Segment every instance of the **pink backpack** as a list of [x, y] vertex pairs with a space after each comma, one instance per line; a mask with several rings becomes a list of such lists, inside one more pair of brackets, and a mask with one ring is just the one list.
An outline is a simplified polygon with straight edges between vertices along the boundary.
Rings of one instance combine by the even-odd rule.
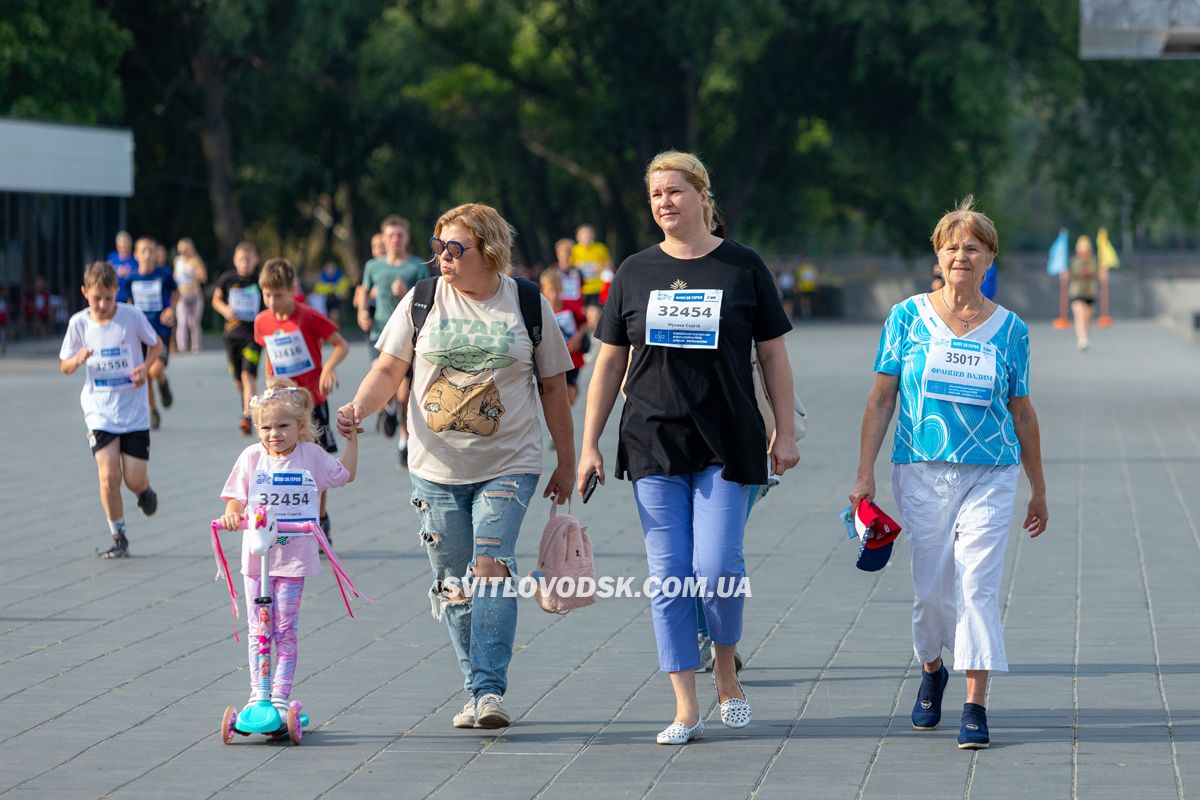
[[[594, 603], [595, 579], [592, 551], [588, 535], [577, 519], [569, 513], [557, 514], [557, 503], [551, 498], [550, 517], [544, 529], [539, 546], [537, 569], [529, 574], [538, 582], [534, 597], [541, 608], [548, 613], [562, 614]], [[581, 578], [584, 587], [580, 593]]]

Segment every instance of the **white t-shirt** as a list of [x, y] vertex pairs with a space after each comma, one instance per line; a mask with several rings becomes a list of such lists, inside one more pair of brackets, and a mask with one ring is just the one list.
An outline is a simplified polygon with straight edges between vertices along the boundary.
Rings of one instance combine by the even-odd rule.
[[87, 308], [70, 317], [60, 353], [60, 359], [71, 359], [83, 346], [92, 352], [85, 365], [85, 381], [80, 397], [87, 427], [91, 431], [101, 430], [117, 434], [150, 429], [147, 385], [136, 387], [129, 376], [132, 370], [143, 363], [142, 345], [150, 346], [158, 342], [159, 337], [143, 312], [132, 305], [118, 303], [114, 317], [105, 323], [95, 322]]
[[[520, 314], [516, 281], [503, 275], [500, 288], [492, 298], [480, 302], [463, 296], [444, 281], [437, 282], [435, 300], [419, 336], [414, 359], [411, 308], [415, 293], [409, 292], [397, 306], [376, 342], [378, 350], [413, 364], [414, 376], [409, 402], [410, 451], [409, 470], [419, 477], [436, 483], [460, 485], [488, 480], [505, 475], [541, 473], [542, 443], [537, 413], [538, 397], [532, 366], [532, 344]], [[558, 326], [548, 302], [541, 297], [543, 337], [536, 354], [539, 375], [544, 379], [569, 371], [574, 366], [562, 336], [554, 334]]]

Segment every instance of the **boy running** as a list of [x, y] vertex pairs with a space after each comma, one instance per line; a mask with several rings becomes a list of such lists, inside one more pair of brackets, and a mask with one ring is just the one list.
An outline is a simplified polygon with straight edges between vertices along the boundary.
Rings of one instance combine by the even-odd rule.
[[62, 374], [70, 375], [85, 365], [87, 378], [80, 396], [91, 448], [98, 470], [100, 497], [114, 545], [98, 555], [104, 558], [126, 558], [129, 546], [123, 512], [121, 481], [137, 496], [137, 505], [147, 517], [157, 510], [157, 496], [149, 485], [148, 464], [150, 439], [146, 363], [154, 364], [164, 344], [144, 314], [133, 306], [117, 303], [118, 281], [115, 269], [106, 262], [95, 262], [86, 269], [81, 290], [90, 307], [71, 316], [60, 352]]
[[[167, 378], [168, 351], [165, 345], [171, 338], [171, 328], [174, 323], [174, 308], [180, 296], [171, 269], [164, 265], [158, 266], [157, 244], [153, 239], [142, 237], [135, 244], [135, 254], [137, 261], [137, 271], [119, 283], [117, 302], [131, 303], [143, 312], [164, 344], [157, 359], [145, 359], [149, 366], [149, 378], [157, 382], [164, 408], [169, 408], [173, 402], [173, 397]], [[150, 414], [150, 427], [156, 430], [161, 426], [153, 384], [147, 383]]]
[[[409, 253], [410, 243], [410, 230], [408, 220], [398, 215], [390, 215], [381, 222], [381, 234], [383, 238], [384, 257], [371, 259], [364, 268], [362, 283], [359, 288], [359, 326], [368, 331], [370, 357], [372, 361], [379, 355], [374, 345], [400, 300], [417, 282], [428, 275], [424, 262]], [[405, 378], [396, 396], [403, 400], [398, 403], [394, 397], [377, 417], [377, 429], [390, 438], [399, 428], [398, 453], [399, 466], [407, 466], [408, 433], [403, 399], [407, 396], [409, 379]], [[365, 310], [370, 300], [374, 300], [374, 311], [371, 315]]]
[[254, 336], [254, 320], [263, 308], [261, 292], [258, 283], [258, 252], [253, 244], [244, 240], [236, 246], [233, 258], [234, 269], [225, 271], [219, 278], [212, 300], [212, 306], [225, 320], [223, 338], [228, 367], [235, 387], [241, 396], [241, 415], [238, 427], [245, 436], [251, 436], [250, 400], [256, 393], [256, 383], [261, 349]]
[[[266, 309], [256, 316], [253, 328], [255, 341], [264, 350], [267, 357], [268, 376], [288, 377], [312, 395], [315, 405], [313, 413], [317, 442], [329, 453], [336, 453], [338, 448], [331, 428], [327, 396], [336, 384], [335, 368], [349, 353], [349, 345], [329, 318], [308, 306], [296, 302], [292, 292], [295, 281], [295, 270], [286, 258], [272, 258], [265, 263], [259, 279], [259, 284]], [[326, 505], [326, 494], [322, 491], [320, 505], [320, 525], [328, 536], [331, 528]], [[333, 351], [328, 361], [322, 366], [322, 345], [325, 341], [333, 345]]]

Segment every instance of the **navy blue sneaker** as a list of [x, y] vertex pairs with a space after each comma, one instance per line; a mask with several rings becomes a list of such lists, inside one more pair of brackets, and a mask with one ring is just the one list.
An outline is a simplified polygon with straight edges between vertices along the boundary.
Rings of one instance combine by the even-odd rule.
[[983, 749], [989, 747], [990, 740], [985, 707], [977, 704], [965, 703], [963, 709], [958, 744], [959, 749]]
[[914, 730], [933, 730], [940, 724], [942, 699], [949, 677], [948, 669], [943, 664], [936, 673], [929, 673], [922, 668], [922, 679], [917, 700], [913, 708], [911, 718]]

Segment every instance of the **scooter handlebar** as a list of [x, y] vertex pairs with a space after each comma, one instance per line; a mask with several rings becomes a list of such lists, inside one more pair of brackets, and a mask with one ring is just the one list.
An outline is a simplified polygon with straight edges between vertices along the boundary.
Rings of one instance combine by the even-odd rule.
[[[297, 522], [282, 520], [276, 520], [276, 530], [280, 533], [313, 533], [317, 523], [310, 521]], [[244, 514], [239, 530], [248, 530], [252, 517], [257, 517], [257, 522], [260, 527], [265, 523], [266, 509], [260, 506], [255, 508], [253, 512]], [[215, 530], [225, 530], [221, 520], [217, 519], [211, 523]]]

